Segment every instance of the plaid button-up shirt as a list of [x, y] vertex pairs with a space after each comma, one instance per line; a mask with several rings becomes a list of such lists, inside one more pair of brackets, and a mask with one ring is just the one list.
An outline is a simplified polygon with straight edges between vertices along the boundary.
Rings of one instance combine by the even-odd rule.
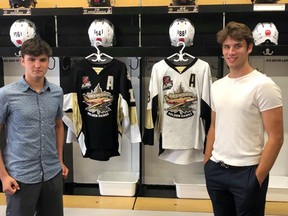
[[5, 125], [6, 131], [6, 145], [3, 152], [5, 166], [9, 174], [18, 181], [25, 183], [37, 183], [51, 179], [60, 172], [61, 168], [57, 153], [55, 127], [55, 123], [57, 119], [62, 118], [63, 96], [63, 92], [60, 87], [45, 80], [44, 88], [38, 93], [31, 89], [22, 76], [19, 81], [5, 86], [0, 89], [0, 124]]

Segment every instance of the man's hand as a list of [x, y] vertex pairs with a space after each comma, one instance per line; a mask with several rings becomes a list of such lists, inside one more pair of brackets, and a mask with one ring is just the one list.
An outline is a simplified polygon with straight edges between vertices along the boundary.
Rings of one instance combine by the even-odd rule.
[[61, 166], [62, 164], [62, 175], [64, 179], [66, 179], [68, 175], [69, 171], [69, 170], [62, 162]]
[[1, 179], [2, 181], [3, 192], [8, 194], [11, 195], [15, 194], [19, 189], [20, 191], [20, 188], [16, 180], [10, 176], [8, 175], [6, 176]]

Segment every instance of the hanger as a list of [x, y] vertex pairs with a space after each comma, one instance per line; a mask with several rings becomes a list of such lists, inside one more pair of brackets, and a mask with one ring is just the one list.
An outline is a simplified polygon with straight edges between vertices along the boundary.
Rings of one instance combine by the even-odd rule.
[[180, 51], [178, 52], [180, 53], [175, 53], [172, 55], [166, 58], [169, 59], [170, 59], [174, 57], [178, 57], [178, 59], [173, 59], [174, 62], [181, 62], [179, 61], [183, 62], [183, 61], [185, 62], [189, 60], [188, 58], [184, 58], [184, 56], [187, 56], [193, 59], [195, 58], [195, 57], [187, 53], [183, 53], [183, 51], [185, 48], [185, 43], [183, 41], [179, 41], [177, 44], [177, 48], [180, 45], [182, 45], [182, 47]]
[[16, 57], [21, 57], [21, 50], [19, 50], [18, 53], [14, 53]]
[[[98, 46], [98, 45], [102, 45], [102, 42], [97, 40], [96, 40], [93, 46], [96, 48], [97, 52], [98, 53], [93, 53], [85, 57], [85, 59], [89, 60], [95, 63], [103, 63], [107, 61], [108, 61], [109, 58], [111, 60], [114, 58], [108, 55], [109, 54], [101, 53], [101, 52]], [[108, 59], [105, 58], [104, 59], [102, 58], [103, 56], [106, 57], [108, 57]]]

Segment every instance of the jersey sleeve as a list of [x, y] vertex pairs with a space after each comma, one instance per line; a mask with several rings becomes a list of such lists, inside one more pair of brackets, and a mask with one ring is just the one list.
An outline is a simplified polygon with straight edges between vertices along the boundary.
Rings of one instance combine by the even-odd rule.
[[147, 106], [145, 114], [145, 125], [143, 137], [143, 141], [142, 139], [144, 145], [154, 145], [154, 133], [155, 133], [157, 129], [156, 124], [158, 117], [158, 94], [159, 96], [158, 88], [158, 84], [156, 75], [157, 71], [155, 64], [152, 69], [149, 85], [149, 88], [147, 102]]
[[210, 126], [211, 118], [211, 91], [212, 79], [210, 67], [208, 62], [204, 68], [203, 67], [204, 77], [202, 89], [201, 108], [201, 112], [200, 117], [204, 120], [205, 126], [205, 131], [207, 135]]
[[203, 154], [205, 151], [206, 147], [206, 143], [207, 137], [211, 122], [211, 91], [212, 79], [210, 65], [207, 63], [205, 67], [203, 68], [204, 76], [202, 93], [201, 104], [201, 109], [200, 116], [203, 121], [205, 130], [205, 140], [203, 144], [204, 146]]
[[77, 76], [77, 71], [78, 70], [73, 67], [72, 66], [70, 73], [72, 74], [71, 79], [71, 84], [70, 88], [66, 89], [64, 87], [63, 107], [64, 115], [62, 119], [64, 123], [67, 127], [67, 133], [66, 142], [69, 143], [77, 141], [81, 132], [82, 124], [82, 119], [80, 111], [80, 108], [78, 104], [78, 97], [76, 88]]
[[69, 129], [78, 137], [82, 127], [82, 121], [80, 112], [77, 100], [77, 94], [73, 92], [72, 92], [64, 95], [63, 112], [64, 110], [65, 114], [63, 118], [63, 121], [68, 128]]
[[121, 83], [120, 85], [121, 87], [119, 99], [118, 116], [120, 117], [118, 121], [118, 130], [129, 139], [131, 143], [137, 143], [141, 142], [141, 138], [138, 119], [137, 112], [136, 101], [134, 92], [129, 74], [127, 72], [126, 66], [123, 66], [124, 68], [122, 72], [121, 79]]

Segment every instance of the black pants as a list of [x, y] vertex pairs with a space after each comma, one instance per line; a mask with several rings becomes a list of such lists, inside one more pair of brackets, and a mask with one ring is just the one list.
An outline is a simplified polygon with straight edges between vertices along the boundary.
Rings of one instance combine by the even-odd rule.
[[6, 209], [6, 216], [63, 216], [63, 184], [62, 171], [53, 178], [45, 182], [34, 184], [26, 184], [18, 182], [20, 186], [20, 190], [13, 195], [6, 195], [7, 208]]
[[214, 214], [216, 216], [265, 216], [265, 207], [266, 197], [269, 179], [268, 175], [260, 187], [259, 183], [256, 177], [255, 173], [257, 165], [253, 166], [239, 167], [230, 167], [226, 168], [215, 162], [211, 160], [208, 160], [204, 167], [206, 181], [206, 185], [208, 193], [212, 202]]

